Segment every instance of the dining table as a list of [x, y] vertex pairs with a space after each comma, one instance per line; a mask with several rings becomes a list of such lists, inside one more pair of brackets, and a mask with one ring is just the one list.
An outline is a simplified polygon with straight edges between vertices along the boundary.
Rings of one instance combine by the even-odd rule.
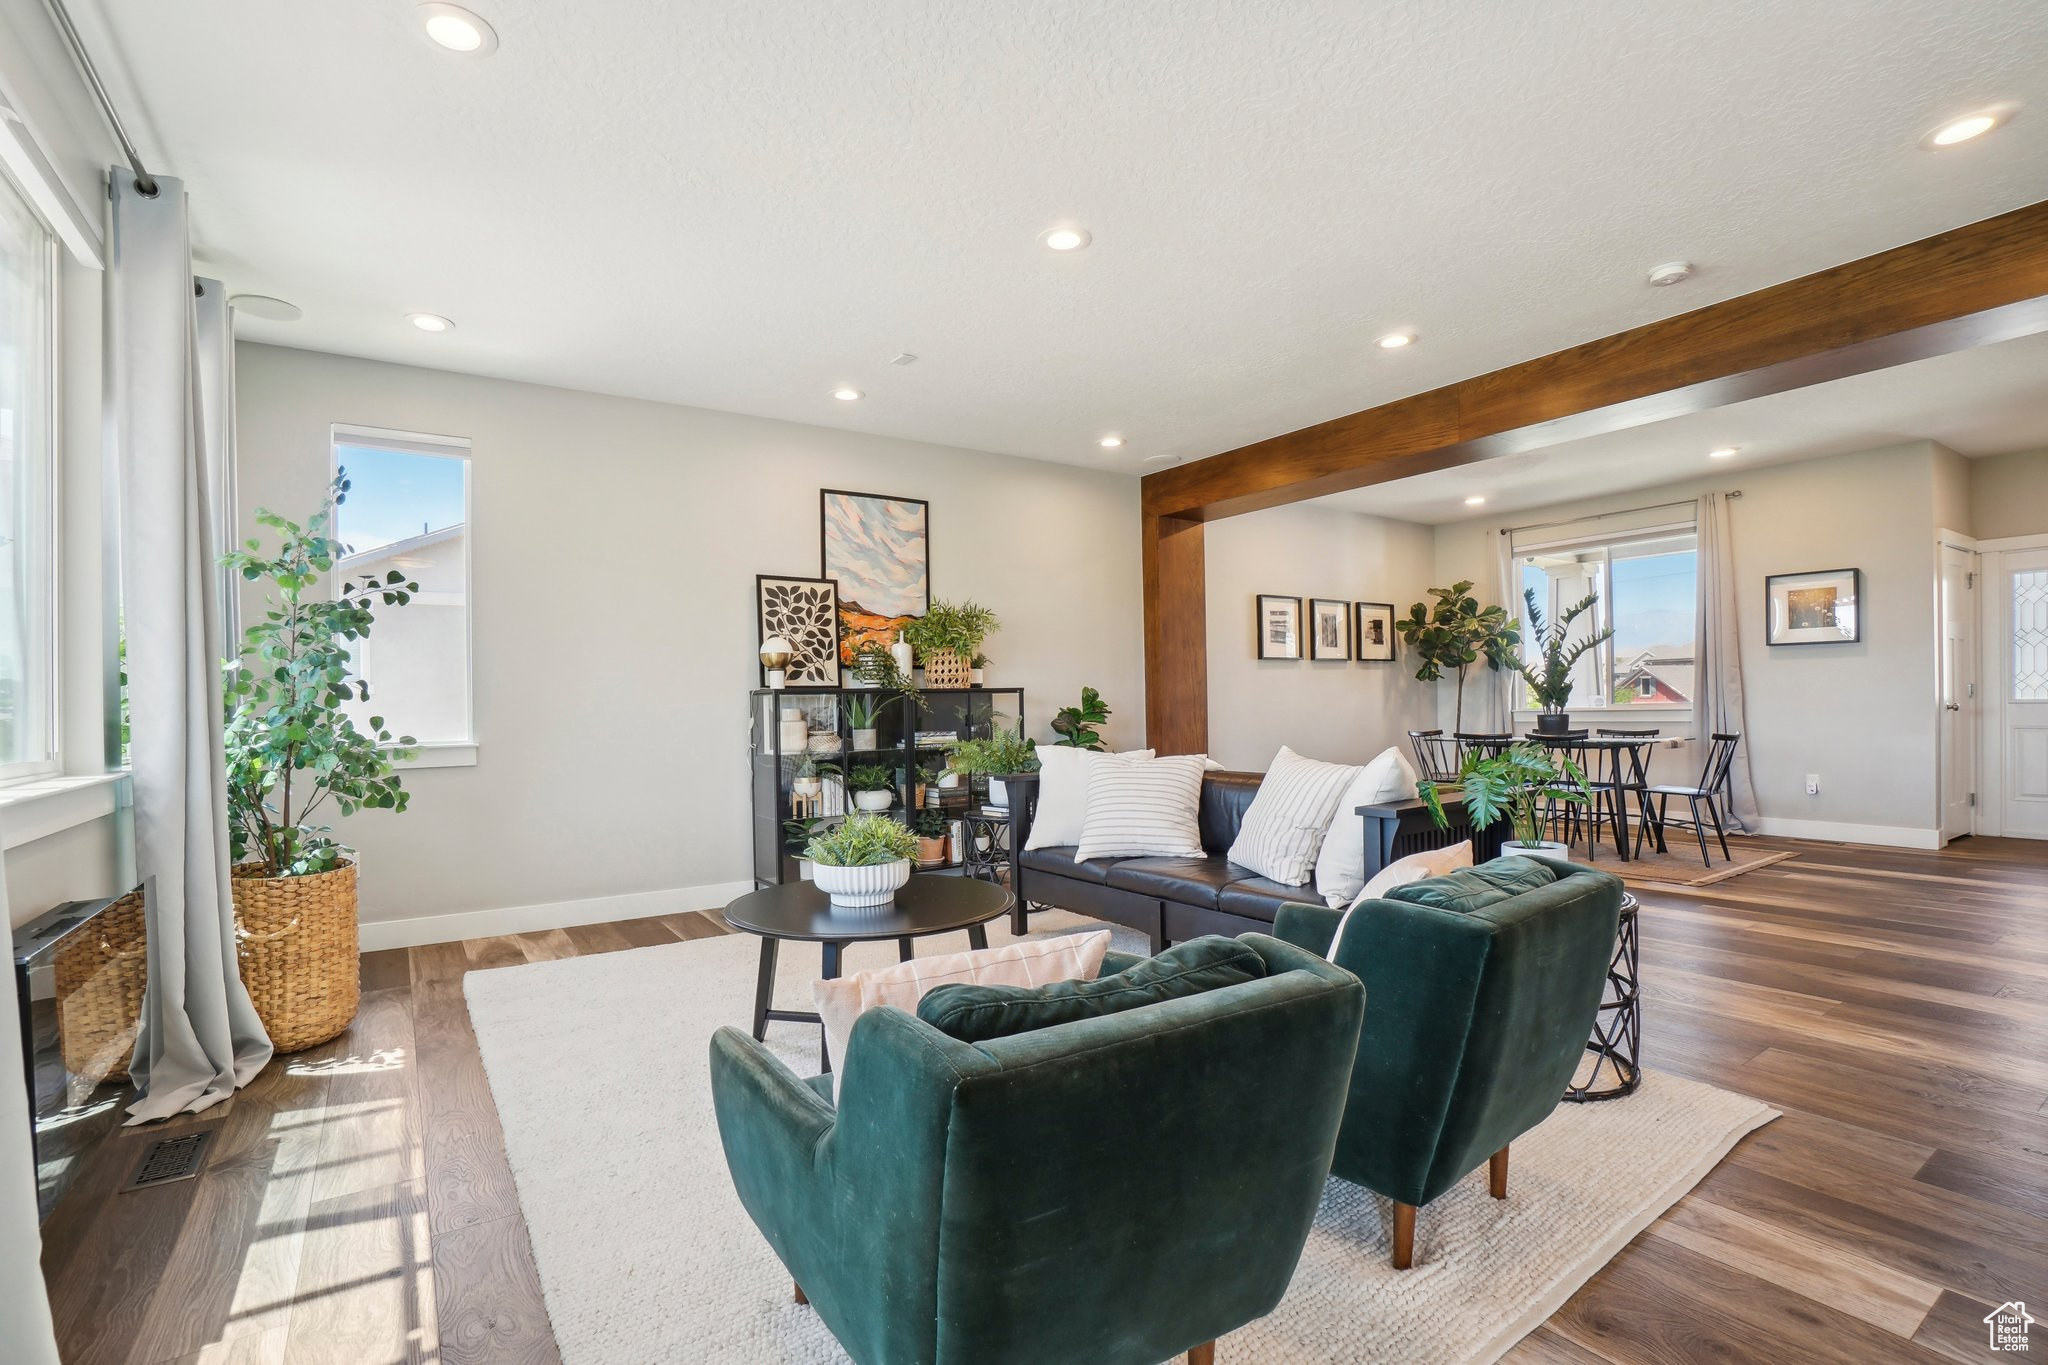
[[[1658, 851], [1665, 851], [1664, 833], [1650, 800], [1647, 777], [1650, 753], [1657, 748], [1678, 748], [1689, 742], [1686, 737], [1659, 735], [1621, 736], [1598, 735], [1582, 730], [1547, 732], [1533, 730], [1508, 736], [1488, 737], [1464, 736], [1459, 742], [1498, 753], [1518, 743], [1535, 743], [1551, 749], [1584, 755], [1598, 754], [1606, 761], [1599, 767], [1612, 778], [1590, 794], [1611, 815], [1617, 852], [1622, 861], [1631, 861], [1644, 832], [1654, 833]], [[1636, 842], [1630, 843], [1627, 793], [1635, 793], [1640, 824]], [[1588, 861], [1597, 861], [1598, 843], [1589, 830], [1587, 838]], [[1583, 759], [1575, 760], [1583, 772], [1588, 765]]]

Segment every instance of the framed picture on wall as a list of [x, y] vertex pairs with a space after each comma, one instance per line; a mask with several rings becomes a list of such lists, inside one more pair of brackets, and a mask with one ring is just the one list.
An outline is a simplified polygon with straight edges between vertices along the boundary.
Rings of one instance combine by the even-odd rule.
[[930, 603], [929, 504], [923, 500], [823, 488], [821, 495], [822, 577], [836, 582], [840, 617], [840, 663], [851, 664], [861, 645], [871, 641], [887, 646], [908, 619], [924, 616]]
[[1853, 642], [1860, 640], [1860, 569], [1854, 568], [1767, 576], [1766, 583], [1767, 605], [1767, 644], [1772, 646]]
[[1257, 596], [1255, 617], [1257, 658], [1261, 660], [1298, 660], [1302, 658], [1301, 623], [1302, 601], [1299, 597], [1261, 594]]
[[[762, 641], [778, 635], [790, 643], [793, 652], [784, 674], [787, 687], [833, 687], [838, 681], [839, 614], [836, 587], [832, 580], [757, 575], [757, 634]], [[762, 665], [762, 687], [767, 685], [767, 667]]]
[[1391, 661], [1395, 659], [1394, 607], [1391, 603], [1357, 602], [1355, 608], [1356, 659], [1363, 662]]
[[1310, 659], [1317, 661], [1348, 661], [1352, 658], [1350, 612], [1348, 602], [1329, 599], [1309, 599], [1309, 639]]

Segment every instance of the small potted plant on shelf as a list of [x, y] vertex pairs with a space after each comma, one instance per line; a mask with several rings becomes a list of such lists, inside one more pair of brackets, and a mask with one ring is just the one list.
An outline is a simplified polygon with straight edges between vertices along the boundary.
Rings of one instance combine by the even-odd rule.
[[[1583, 806], [1591, 802], [1584, 773], [1565, 755], [1532, 743], [1516, 743], [1496, 753], [1468, 750], [1456, 783], [1474, 830], [1487, 829], [1505, 819], [1510, 823], [1512, 837], [1502, 844], [1503, 855], [1537, 854], [1568, 859], [1569, 845], [1543, 838], [1549, 802]], [[1448, 826], [1437, 784], [1425, 780], [1417, 784], [1417, 793], [1440, 829]]]
[[801, 880], [812, 880], [812, 867], [805, 850], [820, 828], [827, 824], [827, 817], [818, 816], [796, 817], [784, 822], [783, 826], [789, 849], [797, 855], [798, 873]]
[[824, 778], [839, 774], [837, 765], [820, 759], [808, 751], [784, 759], [791, 772], [791, 788], [794, 795], [810, 801], [820, 795]]
[[991, 666], [991, 662], [986, 655], [978, 652], [971, 658], [969, 671], [970, 687], [984, 687], [987, 668]]
[[1093, 727], [1106, 723], [1112, 712], [1102, 701], [1096, 688], [1083, 686], [1080, 705], [1061, 708], [1056, 713], [1051, 725], [1060, 738], [1054, 742], [1056, 746], [1103, 750], [1107, 747], [1100, 732]]
[[1038, 771], [1040, 764], [1033, 742], [1010, 730], [997, 730], [990, 738], [960, 741], [951, 750], [949, 762], [954, 770], [966, 776], [981, 775], [987, 779], [987, 804], [993, 809], [1007, 809], [1007, 785], [1002, 779], [1011, 775]]
[[971, 685], [970, 661], [978, 654], [984, 638], [1000, 627], [996, 613], [971, 601], [956, 603], [933, 601], [923, 616], [908, 621], [902, 630], [902, 638], [913, 647], [924, 668], [926, 685], [938, 688], [957, 688]]
[[911, 860], [918, 850], [918, 838], [909, 828], [881, 814], [856, 814], [811, 839], [804, 851], [812, 866], [812, 879], [837, 908], [874, 908], [889, 905], [911, 874]]
[[912, 827], [918, 838], [918, 866], [927, 869], [942, 867], [948, 863], [947, 842], [949, 823], [943, 811], [936, 809], [923, 809], [916, 814]]
[[894, 771], [885, 765], [871, 764], [855, 766], [848, 771], [845, 781], [846, 787], [853, 795], [854, 804], [860, 811], [872, 813], [887, 812], [894, 803], [895, 793]]
[[856, 696], [847, 698], [845, 704], [848, 724], [851, 731], [853, 748], [857, 751], [874, 751], [878, 748], [877, 724], [884, 702], [879, 698]]
[[1572, 670], [1581, 657], [1614, 635], [1612, 626], [1586, 635], [1576, 640], [1571, 639], [1573, 623], [1597, 603], [1598, 593], [1591, 593], [1563, 610], [1547, 627], [1533, 589], [1525, 589], [1525, 606], [1532, 636], [1540, 643], [1542, 667], [1539, 673], [1526, 659], [1517, 658], [1513, 661], [1542, 710], [1537, 719], [1536, 731], [1546, 734], [1564, 734], [1571, 728], [1567, 707], [1574, 688]]

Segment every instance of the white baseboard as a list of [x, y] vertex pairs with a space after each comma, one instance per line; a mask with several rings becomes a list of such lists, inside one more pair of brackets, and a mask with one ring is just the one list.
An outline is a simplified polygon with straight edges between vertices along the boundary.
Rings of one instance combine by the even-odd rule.
[[1769, 836], [1928, 850], [1937, 850], [1944, 846], [1939, 830], [1823, 821], [1762, 817], [1760, 833]]
[[361, 950], [366, 952], [560, 928], [716, 908], [755, 888], [750, 880], [392, 920], [364, 921], [359, 930]]

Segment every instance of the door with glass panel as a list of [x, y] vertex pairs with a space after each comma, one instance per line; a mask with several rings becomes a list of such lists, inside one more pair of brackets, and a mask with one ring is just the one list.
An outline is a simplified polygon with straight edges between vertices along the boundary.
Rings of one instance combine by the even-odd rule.
[[1986, 715], [1992, 721], [1987, 748], [1998, 832], [2011, 837], [2048, 838], [2048, 547], [2005, 551], [1986, 557], [1989, 677], [1995, 684]]

